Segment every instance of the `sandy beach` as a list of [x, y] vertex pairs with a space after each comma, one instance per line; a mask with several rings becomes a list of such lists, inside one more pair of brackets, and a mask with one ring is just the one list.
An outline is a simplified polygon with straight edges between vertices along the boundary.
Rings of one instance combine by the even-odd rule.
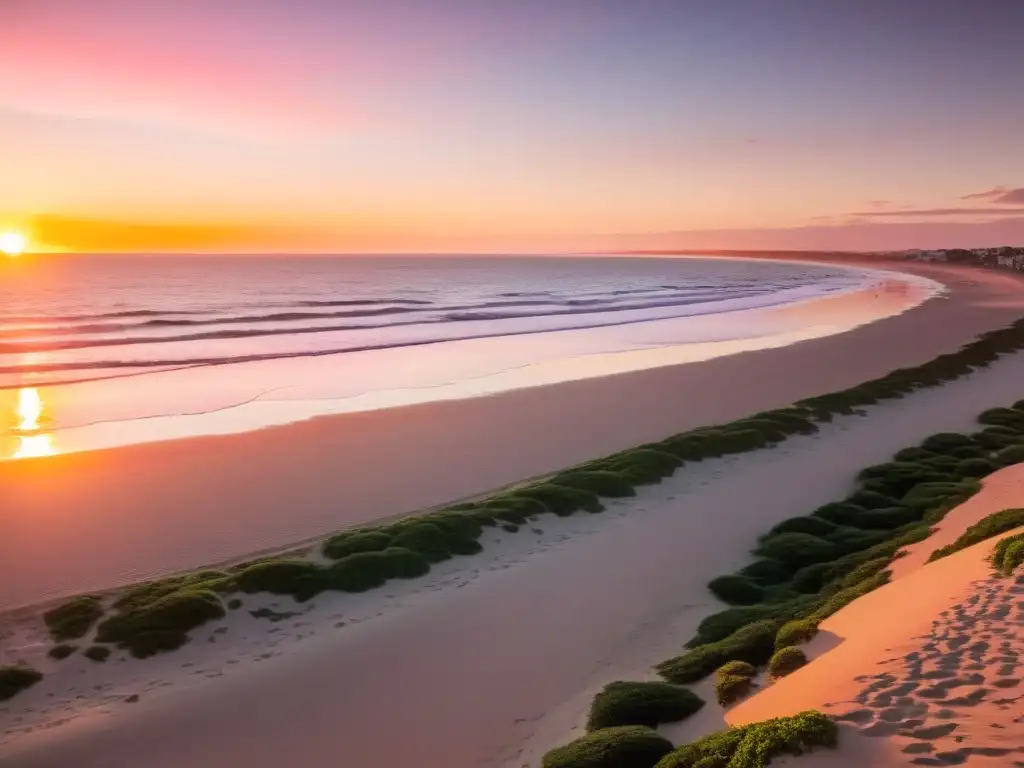
[[[339, 760], [352, 765], [416, 764], [454, 768], [536, 766], [542, 753], [578, 731], [592, 695], [611, 679], [649, 679], [651, 665], [676, 653], [702, 618], [722, 607], [705, 588], [708, 579], [748, 563], [750, 547], [772, 524], [845, 495], [858, 471], [935, 432], [969, 430], [980, 410], [1021, 399], [1024, 359], [1019, 353], [950, 384], [839, 418], [815, 435], [789, 439], [778, 447], [700, 463], [631, 498], [609, 502], [605, 515], [539, 519], [516, 533], [488, 530], [482, 553], [436, 566], [427, 577], [359, 595], [322, 595], [306, 606], [261, 594], [178, 652], [145, 661], [117, 657], [102, 666], [76, 656], [58, 664], [45, 657], [49, 644], [32, 608], [10, 615], [0, 647], [4, 663], [23, 658], [48, 674], [44, 681], [0, 708], [0, 764], [28, 768], [130, 766], [212, 768], [229, 765], [274, 766]], [[1007, 274], [941, 266], [897, 265], [948, 285], [949, 293], [911, 311], [840, 335], [710, 361], [522, 390], [483, 398], [332, 417], [240, 435], [199, 438], [0, 465], [2, 606], [13, 607], [114, 586], [307, 540], [341, 528], [459, 499], [702, 424], [716, 423], [845, 387], [956, 349], [981, 332], [1008, 324], [1024, 309], [1024, 283]], [[937, 611], [963, 608], [971, 589], [985, 590], [982, 601], [999, 599], [975, 549], [922, 568], [913, 553], [888, 591], [942, 568], [954, 572]], [[770, 699], [829, 659], [831, 653], [729, 713], [729, 722], [748, 722], [787, 707]], [[950, 514], [946, 537], [976, 511]], [[277, 611], [276, 622], [251, 616], [259, 607]], [[713, 729], [717, 724], [709, 706], [698, 727]], [[855, 612], [885, 589], [847, 608]]]

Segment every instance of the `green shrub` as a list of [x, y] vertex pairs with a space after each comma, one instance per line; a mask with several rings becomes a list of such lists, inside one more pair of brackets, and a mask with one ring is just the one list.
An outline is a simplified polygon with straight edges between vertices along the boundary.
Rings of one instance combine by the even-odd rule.
[[835, 593], [807, 618], [815, 624], [819, 623], [859, 598], [888, 582], [889, 576], [889, 571], [883, 571], [857, 584], [841, 590]]
[[81, 638], [85, 636], [96, 622], [102, 617], [104, 612], [100, 599], [95, 596], [88, 595], [74, 598], [67, 602], [44, 613], [43, 617], [52, 638], [57, 642]]
[[1024, 444], [1018, 444], [1009, 446], [998, 451], [993, 458], [993, 463], [998, 467], [1005, 467], [1020, 463], [1024, 463]]
[[34, 669], [22, 666], [0, 667], [0, 702], [9, 700], [19, 693], [31, 687], [43, 679], [43, 674]]
[[1006, 575], [1010, 575], [1024, 560], [1024, 533], [1006, 537], [997, 542], [992, 554], [992, 563], [995, 568]]
[[888, 568], [892, 561], [892, 555], [883, 555], [878, 557], [865, 561], [856, 566], [853, 570], [840, 577], [838, 581], [838, 585], [840, 589], [846, 589], [857, 585], [875, 576], [887, 568]]
[[920, 511], [911, 507], [899, 506], [865, 511], [856, 521], [856, 528], [872, 530], [891, 530], [911, 523], [920, 521], [921, 517]]
[[93, 661], [99, 663], [105, 662], [111, 654], [110, 648], [106, 646], [95, 645], [90, 647], [83, 652], [83, 655]]
[[767, 559], [759, 559], [741, 569], [739, 573], [763, 586], [769, 586], [785, 582], [791, 574], [791, 569], [775, 560]]
[[[950, 450], [949, 458], [954, 458], [958, 460], [971, 459], [978, 458], [983, 459], [988, 457], [988, 452], [979, 442], [979, 445], [967, 446], [963, 446]], [[932, 466], [938, 466], [933, 462], [928, 463]]]
[[967, 529], [956, 541], [949, 545], [933, 552], [929, 558], [929, 562], [939, 559], [971, 546], [984, 540], [1024, 525], [1024, 509], [1007, 509], [990, 515]]
[[724, 664], [715, 671], [715, 675], [719, 678], [729, 676], [755, 677], [757, 674], [757, 669], [751, 664], [741, 661], [731, 661]]
[[783, 622], [778, 620], [763, 620], [746, 625], [724, 639], [700, 646], [680, 656], [666, 660], [657, 666], [658, 673], [669, 682], [683, 684], [695, 682], [710, 674], [728, 661], [744, 661], [756, 666], [766, 664], [774, 651], [774, 639]]
[[751, 676], [733, 675], [723, 675], [716, 678], [714, 686], [717, 703], [723, 707], [729, 707], [750, 693], [753, 689], [755, 684]]
[[764, 599], [764, 590], [752, 580], [744, 576], [736, 574], [731, 574], [718, 577], [712, 580], [708, 585], [711, 592], [723, 602], [734, 605], [748, 605], [760, 602]]
[[682, 461], [676, 456], [655, 446], [649, 446], [628, 451], [607, 460], [603, 468], [622, 473], [627, 479], [636, 484], [644, 484], [657, 482], [673, 474], [676, 469], [682, 465]]
[[[477, 541], [482, 534], [482, 524], [472, 516], [457, 512], [441, 511], [420, 517], [421, 521], [438, 526], [451, 537], [461, 540]], [[453, 554], [462, 554], [460, 551]]]
[[357, 532], [342, 533], [328, 538], [323, 545], [323, 552], [326, 557], [333, 559], [340, 559], [348, 555], [364, 552], [380, 551], [388, 547], [391, 541], [391, 537], [383, 533], [371, 531]]
[[959, 461], [955, 471], [958, 476], [966, 478], [980, 478], [992, 473], [997, 467], [990, 461], [984, 458], [969, 458]]
[[559, 516], [568, 516], [577, 511], [600, 512], [603, 508], [597, 495], [585, 490], [570, 488], [550, 483], [543, 483], [518, 490], [518, 495], [541, 502], [547, 510]]
[[820, 516], [802, 516], [787, 519], [774, 526], [762, 539], [766, 539], [784, 533], [805, 533], [820, 537], [824, 537], [836, 528], [836, 524]]
[[810, 594], [819, 592], [824, 585], [830, 578], [832, 568], [831, 563], [814, 563], [800, 569], [793, 576], [790, 586], [799, 593]]
[[48, 655], [55, 660], [63, 660], [75, 653], [78, 647], [78, 646], [70, 644], [59, 644], [54, 646], [48, 651]]
[[833, 502], [824, 505], [815, 510], [811, 515], [822, 518], [837, 525], [852, 525], [855, 521], [865, 510], [865, 508], [857, 505], [846, 502]]
[[290, 595], [300, 601], [308, 600], [326, 589], [327, 585], [322, 567], [312, 562], [298, 559], [281, 559], [265, 561], [251, 565], [235, 575], [235, 582], [240, 590], [247, 593], [265, 592], [280, 595]]
[[635, 496], [636, 492], [632, 484], [620, 474], [612, 471], [571, 471], [561, 473], [552, 477], [549, 482], [562, 486], [592, 493], [599, 497], [616, 498]]
[[917, 447], [908, 447], [897, 452], [893, 457], [896, 462], [918, 462], [934, 458], [938, 455], [923, 448]]
[[662, 723], [678, 721], [696, 713], [704, 704], [703, 700], [690, 690], [672, 684], [659, 682], [620, 682], [609, 683], [594, 699], [589, 714], [587, 726], [588, 732], [610, 727], [631, 725], [654, 727]]
[[847, 503], [869, 510], [895, 507], [899, 505], [899, 501], [891, 495], [866, 488], [862, 488], [854, 493], [847, 499]]
[[113, 643], [128, 650], [136, 657], [143, 658], [162, 651], [173, 650], [187, 642], [188, 632], [209, 621], [221, 618], [225, 615], [225, 610], [217, 594], [210, 590], [186, 589], [161, 598], [155, 602], [137, 609], [119, 612], [101, 622], [97, 632], [97, 641]]
[[838, 729], [835, 723], [826, 716], [817, 711], [806, 711], [790, 717], [782, 717], [712, 734], [692, 743], [678, 747], [660, 761], [655, 768], [691, 768], [709, 766], [717, 768], [766, 768], [775, 757], [787, 754], [799, 756], [819, 747], [834, 748], [838, 742]]
[[[234, 587], [234, 582], [231, 574], [216, 570], [209, 569], [145, 583], [127, 590], [120, 595], [113, 605], [116, 610], [126, 612], [143, 607], [186, 587], [224, 591]], [[267, 561], [274, 558], [263, 558], [234, 566], [231, 570], [236, 573], [254, 564]]]
[[780, 534], [763, 540], [756, 550], [756, 554], [787, 564], [794, 568], [798, 568], [812, 563], [826, 561], [834, 558], [837, 554], [836, 547], [825, 540], [809, 534], [792, 532]]
[[773, 655], [768, 664], [768, 674], [774, 678], [780, 678], [788, 675], [803, 666], [807, 664], [808, 660], [804, 652], [797, 647], [787, 646], [780, 649]]
[[989, 425], [1015, 427], [1019, 428], [1024, 426], [1024, 412], [1010, 408], [993, 408], [983, 412], [977, 417], [977, 421], [982, 424]]
[[774, 646], [777, 651], [789, 647], [805, 643], [814, 637], [818, 632], [818, 624], [806, 619], [797, 619], [788, 622], [781, 627], [776, 635]]
[[964, 446], [976, 445], [975, 441], [969, 436], [957, 433], [939, 433], [931, 436], [922, 441], [921, 446], [924, 449], [936, 453], [942, 454], [947, 453], [956, 448]]
[[651, 768], [673, 748], [671, 743], [651, 729], [640, 726], [624, 726], [598, 730], [549, 752], [542, 758], [542, 768]]
[[447, 531], [432, 523], [421, 523], [417, 522], [402, 529], [392, 540], [392, 546], [409, 550], [418, 553], [430, 563], [437, 563], [449, 559], [456, 554], [474, 554], [483, 549], [478, 542]]
[[330, 588], [348, 592], [362, 592], [381, 586], [390, 578], [413, 578], [423, 575], [429, 571], [430, 565], [425, 557], [408, 549], [392, 547], [380, 552], [366, 552], [354, 554], [337, 561], [327, 569], [326, 582]]

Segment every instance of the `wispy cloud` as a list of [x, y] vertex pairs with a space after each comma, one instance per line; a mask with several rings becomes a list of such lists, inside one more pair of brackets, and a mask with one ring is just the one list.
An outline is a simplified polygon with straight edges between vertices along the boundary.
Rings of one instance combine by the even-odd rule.
[[1009, 208], [975, 207], [973, 208], [941, 208], [927, 209], [885, 210], [881, 211], [877, 210], [856, 212], [849, 214], [850, 216], [871, 218], [886, 217], [935, 217], [958, 216], [1001, 215], [1020, 215], [1021, 211]]
[[1024, 188], [1016, 188], [1018, 189], [1007, 190], [993, 201], [997, 203], [1012, 205], [1024, 205]]
[[961, 196], [961, 200], [992, 200], [999, 197], [1009, 191], [1006, 187], [998, 186], [992, 189], [980, 192], [973, 193]]
[[998, 186], [990, 190], [964, 195], [959, 199], [966, 200], [986, 200], [994, 203], [1006, 205], [1024, 205], [1024, 188], [1019, 188], [1013, 189], [1003, 186]]

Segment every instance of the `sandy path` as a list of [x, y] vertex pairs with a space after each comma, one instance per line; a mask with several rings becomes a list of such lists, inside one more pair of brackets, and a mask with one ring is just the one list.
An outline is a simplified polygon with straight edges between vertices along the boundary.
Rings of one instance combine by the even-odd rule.
[[[884, 587], [860, 599], [822, 623], [820, 635], [808, 645], [809, 656], [821, 653], [812, 663], [729, 711], [727, 721], [739, 725], [816, 707], [846, 723], [838, 754], [797, 763], [852, 768], [864, 765], [865, 755], [870, 755], [870, 766], [959, 765], [1024, 766], [1024, 686], [1024, 576], [1006, 578], [994, 575], [987, 559], [1000, 535], [934, 563], [921, 565], [921, 556], [930, 554], [939, 542], [929, 539], [914, 546], [912, 556], [919, 566]], [[950, 541], [969, 525], [996, 511], [1024, 504], [1024, 465], [1015, 465], [987, 478], [983, 491], [949, 514], [942, 531]]]
[[[448, 581], [389, 605], [385, 595], [369, 594], [370, 620], [338, 628], [329, 617], [349, 609], [348, 596], [336, 596], [305, 618], [301, 641], [279, 643], [272, 663], [205, 664], [216, 677], [192, 683], [193, 675], [166, 661], [159, 683], [134, 704], [122, 704], [24, 739], [13, 737], [0, 747], [0, 758], [19, 768], [97, 767], [208, 768], [239, 764], [255, 768], [340, 761], [354, 765], [417, 765], [463, 768], [530, 765], [578, 723], [593, 692], [610, 679], [644, 676], [651, 664], [676, 652], [701, 618], [719, 608], [704, 587], [711, 577], [743, 565], [756, 538], [775, 522], [846, 494], [856, 471], [937, 430], [969, 430], [974, 416], [986, 407], [1019, 399], [1019, 382], [1024, 380], [1024, 355], [1017, 355], [953, 384], [871, 409], [868, 415], [840, 418], [817, 435], [791, 440], [778, 448], [706, 463], [613, 506], [607, 515], [538, 522], [544, 534], [519, 534], [473, 558], [460, 559]], [[32, 723], [53, 699], [73, 714], [91, 694], [65, 692], [76, 672], [54, 674], [0, 716], [4, 730]], [[202, 648], [189, 648], [202, 661]]]
[[900, 266], [951, 285], [952, 298], [938, 299], [908, 313], [835, 336], [709, 361], [510, 392], [490, 397], [330, 417], [241, 435], [199, 438], [18, 462], [0, 462], [0, 609], [128, 583], [300, 541], [351, 525], [447, 502], [703, 424], [720, 422], [826, 391], [840, 389], [955, 349], [983, 330], [1004, 325], [1024, 310], [1020, 279], [1003, 274], [928, 265]]

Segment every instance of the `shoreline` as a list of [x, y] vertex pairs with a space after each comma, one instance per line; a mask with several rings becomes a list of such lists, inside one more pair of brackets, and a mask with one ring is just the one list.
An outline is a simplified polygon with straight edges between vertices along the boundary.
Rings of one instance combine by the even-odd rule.
[[[236, 435], [208, 436], [0, 464], [0, 483], [12, 501], [0, 516], [15, 534], [0, 546], [0, 582], [9, 586], [0, 596], [0, 609], [5, 610], [243, 558], [254, 552], [283, 550], [345, 528], [445, 504], [708, 423], [719, 423], [826, 391], [836, 390], [955, 348], [1013, 315], [1013, 292], [1024, 282], [969, 270], [926, 267], [911, 273], [943, 278], [952, 291], [910, 311], [842, 333], [767, 350], [737, 354], [705, 361], [511, 391], [489, 396], [338, 415]], [[722, 382], [758, 380], [760, 386], [722, 393]], [[649, 408], [648, 403], [699, 403], [685, 412]], [[83, 518], [75, 512], [84, 501], [102, 514]], [[45, 562], [52, 558], [65, 564], [63, 574], [53, 574]], [[97, 556], [86, 564], [78, 554], [83, 545]], [[281, 507], [294, 510], [285, 520], [275, 513]], [[811, 381], [801, 372], [810, 365], [816, 374]], [[427, 445], [436, 458], [426, 459], [421, 452]], [[253, 513], [222, 514], [225, 507]]]
[[[167, 693], [146, 687], [144, 702], [92, 729], [79, 717], [83, 745], [104, 743], [126, 756], [146, 742], [145, 733], [164, 739], [171, 723], [215, 721], [226, 730], [248, 727], [272, 728], [271, 720], [256, 726], [252, 710], [237, 716], [238, 706], [271, 684], [274, 692], [305, 690], [320, 702], [314, 711], [305, 706], [307, 733], [342, 739], [334, 730], [348, 729], [344, 753], [362, 763], [434, 757], [449, 765], [518, 764], [514, 746], [538, 742], [514, 735], [507, 762], [496, 763], [495, 728], [510, 712], [547, 699], [550, 706], [585, 678], [587, 690], [513, 730], [561, 738], [577, 697], [586, 696], [607, 672], [618, 678], [667, 654], [716, 603], [703, 587], [711, 575], [746, 559], [743, 536], [754, 537], [774, 521], [807, 510], [793, 509], [794, 492], [801, 504], [832, 500], [856, 469], [937, 428], [959, 429], [977, 404], [1006, 389], [1021, 364], [1019, 354], [962, 380], [912, 395], [907, 401], [871, 407], [868, 417], [844, 417], [815, 436], [790, 439], [781, 447], [709, 462], [630, 499], [609, 504], [610, 512], [596, 518], [542, 519], [535, 543], [514, 539], [503, 552], [487, 551], [431, 578], [432, 586], [388, 588], [388, 599], [409, 600], [406, 605], [383, 611], [379, 599], [366, 595], [367, 625], [332, 635], [323, 615], [306, 617], [320, 637], [303, 637], [308, 630], [293, 627], [292, 641], [310, 641], [274, 664], [250, 670], [244, 681], [231, 674], [225, 681], [175, 688], [174, 672], [184, 657], [171, 655], [159, 675], [172, 678]], [[322, 719], [345, 701], [344, 690], [362, 690], [360, 705], [394, 707], [390, 695], [397, 680], [404, 687], [397, 728], [423, 738], [407, 754], [367, 750], [357, 736], [374, 727], [373, 712], [352, 713], [352, 723]], [[272, 764], [262, 750], [247, 752], [237, 736], [222, 733], [200, 754], [177, 753], [177, 760], [212, 766], [245, 759]], [[461, 693], [454, 701], [434, 701], [440, 712], [413, 705], [430, 699], [432, 689], [460, 679], [482, 684], [484, 699], [500, 711], [476, 712]], [[433, 731], [448, 718], [480, 722], [475, 746], [448, 744]], [[728, 510], [731, 530], [714, 530], [679, 512], [677, 497], [714, 520]], [[538, 663], [551, 664], [550, 680], [531, 679], [532, 693], [525, 697], [508, 686]], [[63, 729], [49, 760], [42, 749], [37, 765], [59, 765], [60, 749], [74, 749], [75, 728]], [[202, 643], [186, 647], [181, 653], [211, 654]], [[400, 720], [417, 712], [427, 723]], [[494, 654], [501, 658], [502, 670], [492, 666]], [[134, 722], [145, 732], [139, 735], [129, 728]], [[842, 453], [831, 445], [842, 437]], [[530, 567], [514, 567], [525, 558]], [[335, 685], [320, 679], [329, 673]]]

